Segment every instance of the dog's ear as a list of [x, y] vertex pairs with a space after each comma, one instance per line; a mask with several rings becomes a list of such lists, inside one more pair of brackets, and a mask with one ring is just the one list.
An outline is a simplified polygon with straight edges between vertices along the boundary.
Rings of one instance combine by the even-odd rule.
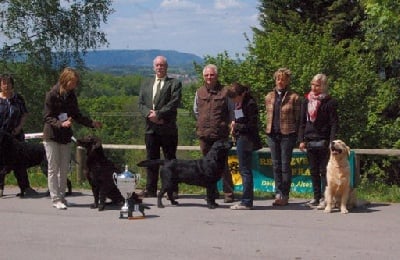
[[346, 150], [347, 150], [348, 157], [350, 157], [351, 150], [349, 146], [346, 146]]

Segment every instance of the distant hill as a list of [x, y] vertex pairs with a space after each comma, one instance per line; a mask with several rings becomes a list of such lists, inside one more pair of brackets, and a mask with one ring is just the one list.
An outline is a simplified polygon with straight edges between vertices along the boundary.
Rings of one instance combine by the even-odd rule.
[[202, 58], [193, 54], [187, 53], [182, 53], [177, 51], [169, 50], [155, 50], [101, 50], [88, 52], [84, 57], [84, 59], [86, 66], [95, 70], [100, 68], [111, 67], [122, 67], [126, 66], [147, 67], [152, 67], [153, 60], [156, 56], [161, 55], [166, 57], [170, 66], [179, 67], [185, 67], [194, 63], [192, 62], [200, 63], [204, 62]]

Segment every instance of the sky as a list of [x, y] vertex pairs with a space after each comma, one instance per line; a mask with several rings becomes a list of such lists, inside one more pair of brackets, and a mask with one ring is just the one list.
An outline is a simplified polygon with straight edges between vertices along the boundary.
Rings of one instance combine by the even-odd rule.
[[258, 0], [114, 0], [112, 8], [116, 11], [108, 17], [107, 24], [103, 24], [102, 29], [106, 34], [109, 45], [106, 49], [113, 49], [144, 50], [151, 49], [174, 50], [181, 52], [195, 54], [201, 57], [208, 55], [214, 56], [225, 51], [232, 55], [246, 52], [247, 42], [244, 33], [252, 40], [252, 32], [251, 27], [258, 27]]

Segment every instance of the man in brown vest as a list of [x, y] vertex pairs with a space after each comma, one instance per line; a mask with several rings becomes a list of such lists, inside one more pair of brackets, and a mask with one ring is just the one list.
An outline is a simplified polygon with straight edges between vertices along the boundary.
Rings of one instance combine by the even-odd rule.
[[[229, 128], [233, 118], [233, 104], [227, 96], [227, 89], [222, 86], [218, 80], [218, 70], [216, 66], [212, 64], [207, 64], [203, 70], [203, 77], [205, 84], [197, 90], [194, 102], [194, 113], [197, 119], [196, 132], [200, 142], [200, 147], [203, 155], [206, 155], [215, 141], [229, 138], [230, 129]], [[233, 185], [232, 178], [227, 165], [221, 174], [223, 182], [224, 202], [229, 203], [233, 202]]]

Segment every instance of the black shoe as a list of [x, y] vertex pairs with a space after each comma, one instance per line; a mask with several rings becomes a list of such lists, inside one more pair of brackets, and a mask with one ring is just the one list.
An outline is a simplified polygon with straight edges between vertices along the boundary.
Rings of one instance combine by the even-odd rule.
[[[179, 192], [173, 192], [172, 195], [173, 199], [176, 200], [179, 198], [178, 193]], [[166, 195], [168, 201], [169, 200], [171, 199], [167, 196], [169, 195]]]
[[30, 195], [37, 195], [38, 193], [38, 192], [30, 187], [29, 187], [25, 189], [24, 194], [29, 196]]
[[39, 193], [30, 187], [29, 187], [27, 188], [23, 191], [22, 191], [15, 196], [17, 196], [21, 198], [28, 197], [37, 196], [38, 194]]

